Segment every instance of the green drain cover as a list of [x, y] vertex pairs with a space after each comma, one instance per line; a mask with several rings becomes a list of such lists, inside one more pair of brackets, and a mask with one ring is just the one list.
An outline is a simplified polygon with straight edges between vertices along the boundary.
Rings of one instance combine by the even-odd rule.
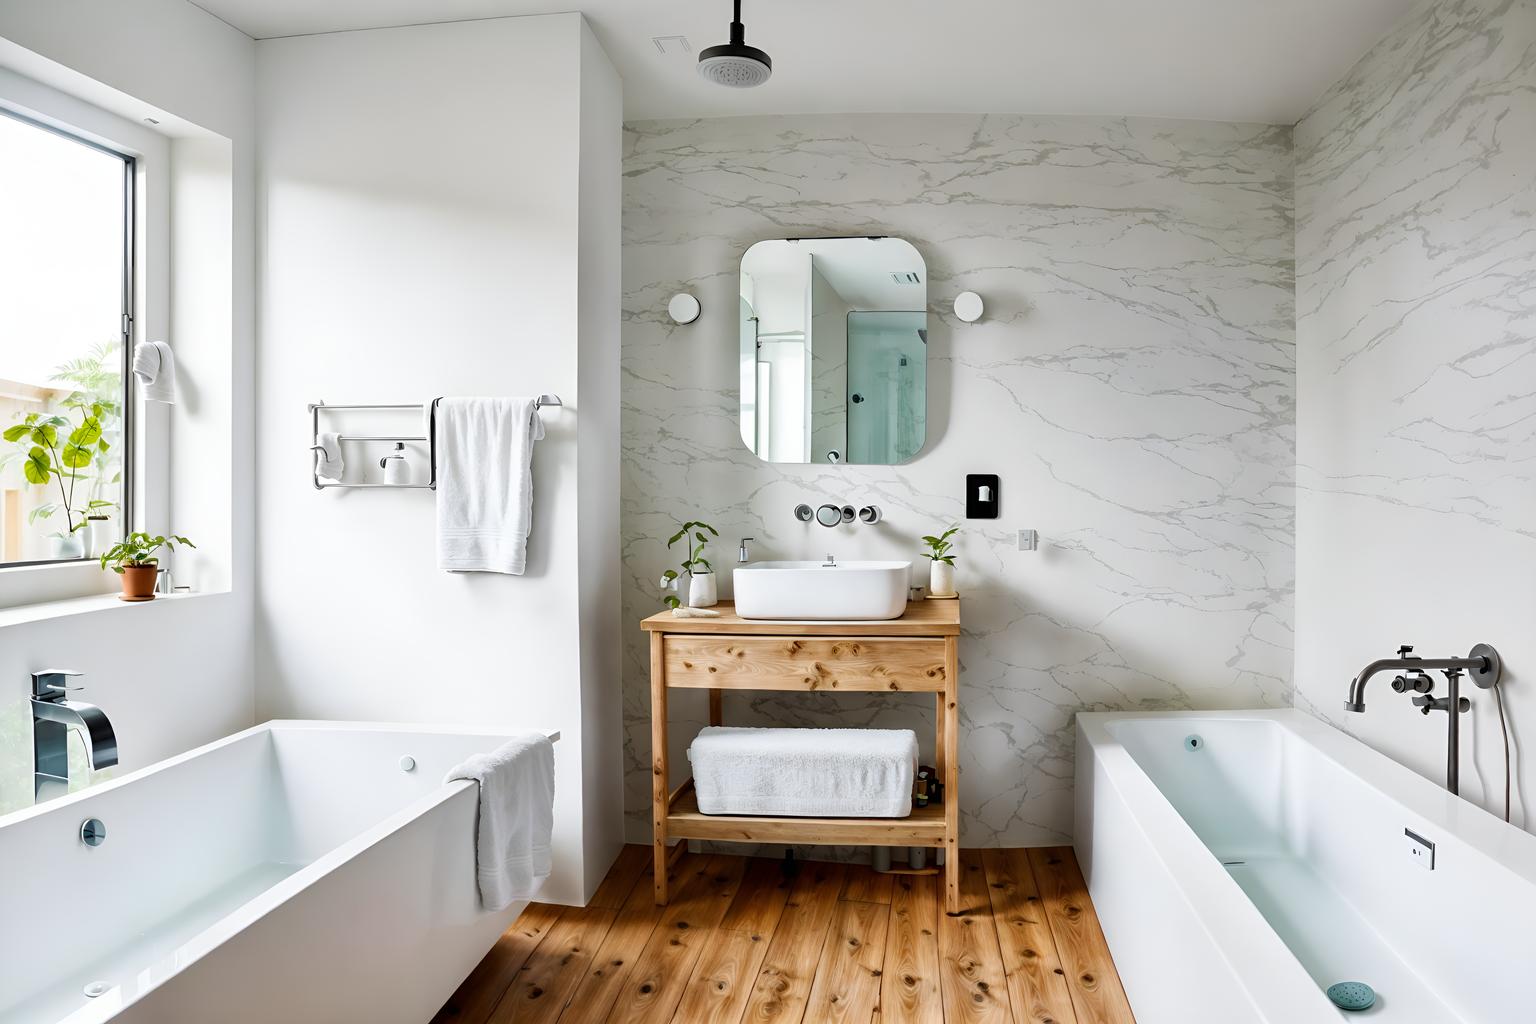
[[1362, 982], [1347, 981], [1334, 984], [1325, 991], [1327, 995], [1333, 1003], [1342, 1009], [1352, 1011], [1362, 1011], [1370, 1008], [1376, 1002], [1376, 995], [1371, 986]]

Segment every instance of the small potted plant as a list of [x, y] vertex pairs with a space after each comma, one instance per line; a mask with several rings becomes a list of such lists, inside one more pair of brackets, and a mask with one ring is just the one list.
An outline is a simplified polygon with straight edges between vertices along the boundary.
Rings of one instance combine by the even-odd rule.
[[197, 546], [184, 536], [155, 536], [142, 532], [131, 533], [100, 556], [102, 569], [111, 568], [122, 577], [122, 591], [120, 598], [125, 601], [136, 602], [153, 600], [159, 562], [157, 553], [161, 548], [172, 549], [178, 544], [191, 548]]
[[[681, 571], [689, 577], [687, 606], [697, 608], [708, 608], [718, 603], [717, 589], [711, 563], [703, 556], [708, 540], [705, 532], [718, 538], [718, 531], [707, 523], [692, 521], [680, 525], [678, 530], [668, 541], [668, 549], [684, 539], [690, 555], [681, 564]], [[664, 599], [669, 608], [676, 609], [683, 603], [676, 593], [681, 577], [677, 570], [667, 569], [660, 580], [661, 587], [669, 592]]]
[[937, 598], [949, 598], [957, 596], [954, 589], [954, 565], [953, 544], [949, 539], [960, 530], [957, 524], [938, 536], [923, 536], [923, 542], [930, 549], [922, 554], [931, 560], [930, 577], [930, 596]]

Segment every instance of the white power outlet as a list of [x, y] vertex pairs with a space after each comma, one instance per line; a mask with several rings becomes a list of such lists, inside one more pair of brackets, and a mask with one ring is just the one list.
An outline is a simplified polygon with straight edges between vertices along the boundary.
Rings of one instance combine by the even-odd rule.
[[1036, 530], [1030, 529], [1022, 529], [1017, 531], [1017, 547], [1019, 551], [1035, 551], [1038, 547], [1038, 535]]
[[1410, 856], [1422, 867], [1427, 870], [1434, 870], [1435, 844], [1409, 829], [1405, 829], [1405, 847]]

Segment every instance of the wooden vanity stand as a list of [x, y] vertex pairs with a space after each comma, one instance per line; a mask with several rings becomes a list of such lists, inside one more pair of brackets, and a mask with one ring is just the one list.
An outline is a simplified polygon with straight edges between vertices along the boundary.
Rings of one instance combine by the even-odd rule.
[[[946, 911], [960, 913], [958, 826], [957, 724], [959, 599], [911, 601], [901, 619], [853, 622], [746, 620], [737, 616], [731, 603], [719, 604], [717, 618], [679, 618], [666, 611], [643, 620], [642, 627], [650, 633], [651, 701], [655, 902], [664, 906], [668, 900], [669, 841], [689, 839], [742, 842], [936, 847], [945, 850], [944, 881]], [[915, 807], [908, 818], [835, 818], [708, 815], [699, 812], [691, 778], [671, 789], [668, 760], [668, 688], [704, 689], [709, 692], [709, 722], [721, 726], [723, 691], [922, 692], [935, 694], [936, 722], [935, 766], [943, 784], [943, 804]]]

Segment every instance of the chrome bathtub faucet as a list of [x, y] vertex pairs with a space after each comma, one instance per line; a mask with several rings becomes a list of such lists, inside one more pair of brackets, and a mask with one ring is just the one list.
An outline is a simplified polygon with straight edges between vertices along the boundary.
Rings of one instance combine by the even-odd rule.
[[68, 679], [79, 677], [82, 673], [66, 669], [46, 669], [31, 673], [32, 693], [30, 701], [34, 751], [34, 798], [36, 803], [67, 794], [69, 781], [68, 750], [68, 734], [71, 727], [80, 731], [91, 770], [100, 770], [117, 764], [117, 743], [111, 723], [101, 709], [92, 704], [66, 699], [67, 693], [78, 691], [80, 687], [68, 686]]

